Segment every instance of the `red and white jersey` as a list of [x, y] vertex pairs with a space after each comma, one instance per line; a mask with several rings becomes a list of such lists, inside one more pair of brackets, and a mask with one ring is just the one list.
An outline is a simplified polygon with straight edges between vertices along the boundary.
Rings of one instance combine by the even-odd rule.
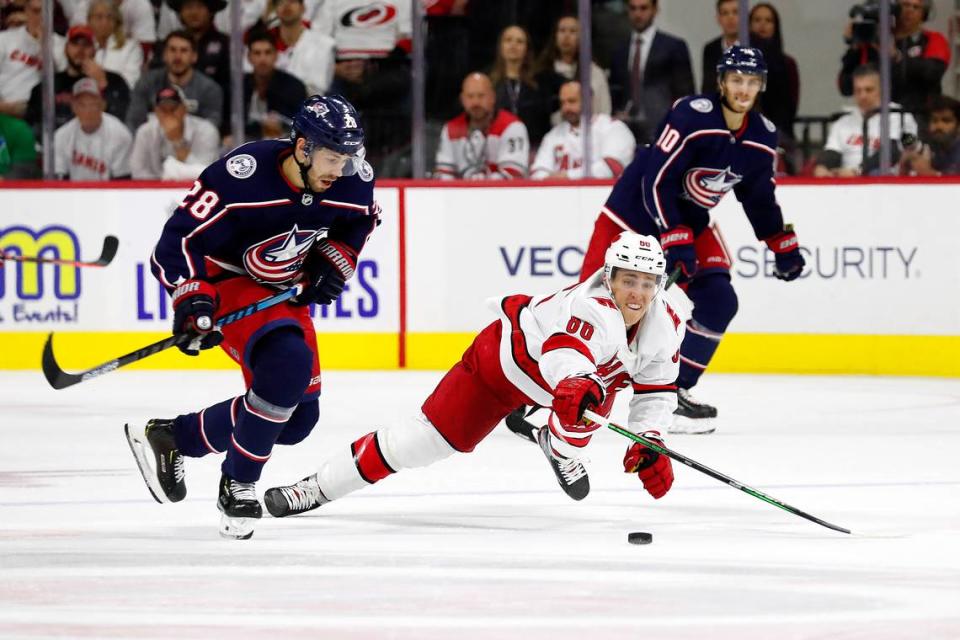
[[657, 297], [643, 319], [628, 332], [621, 313], [603, 282], [601, 269], [585, 281], [550, 295], [538, 296], [513, 295], [498, 300], [498, 311], [503, 327], [500, 346], [500, 363], [506, 378], [532, 401], [542, 406], [551, 406], [555, 386], [566, 377], [596, 373], [605, 383], [609, 403], [618, 390], [630, 387], [635, 393], [630, 405], [629, 428], [639, 431], [670, 426], [677, 405], [675, 381], [679, 372], [679, 351], [686, 327], [663, 294]]
[[102, 181], [131, 175], [130, 162], [132, 143], [132, 135], [121, 120], [105, 112], [101, 125], [97, 131], [89, 134], [82, 130], [77, 119], [72, 119], [56, 131], [54, 137], [55, 163], [55, 173], [74, 181]]
[[[633, 134], [625, 124], [604, 114], [597, 114], [592, 117], [591, 128], [591, 177], [614, 178], [618, 177], [633, 158], [636, 144]], [[572, 125], [565, 121], [553, 128], [543, 137], [529, 176], [533, 179], [545, 179], [556, 173], [563, 173], [566, 178], [579, 178], [584, 176], [583, 163], [583, 144], [580, 127]]]
[[[30, 35], [25, 26], [0, 31], [0, 101], [20, 102], [29, 100], [32, 87], [41, 81], [42, 54], [39, 40]], [[55, 67], [58, 71], [67, 67], [64, 51], [64, 38], [55, 34], [53, 44]]]
[[529, 140], [526, 126], [513, 113], [499, 109], [486, 131], [470, 128], [466, 114], [462, 113], [443, 126], [434, 169], [435, 177], [448, 180], [457, 179], [494, 180], [523, 178], [527, 174], [529, 159]]
[[331, 36], [336, 40], [338, 58], [385, 58], [397, 45], [409, 52], [412, 25], [409, 0], [325, 0], [318, 5], [307, 6], [311, 20], [311, 28]]
[[[863, 160], [863, 116], [859, 109], [853, 108], [831, 125], [824, 149], [839, 152], [842, 157], [842, 168], [859, 168]], [[918, 126], [912, 114], [903, 114], [902, 122], [900, 113], [891, 113], [889, 117], [889, 134], [891, 139], [898, 141], [903, 133], [911, 133], [917, 136]], [[868, 155], [873, 155], [880, 150], [880, 131], [881, 117], [878, 113], [871, 116], [867, 124], [867, 134], [870, 144]], [[896, 103], [890, 103], [890, 108], [902, 108]]]

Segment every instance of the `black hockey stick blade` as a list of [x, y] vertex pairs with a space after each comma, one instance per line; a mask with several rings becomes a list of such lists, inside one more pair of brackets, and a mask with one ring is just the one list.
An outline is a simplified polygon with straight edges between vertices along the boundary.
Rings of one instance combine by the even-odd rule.
[[59, 390], [102, 375], [138, 361], [154, 354], [190, 340], [191, 336], [187, 334], [174, 335], [84, 371], [76, 373], [70, 373], [62, 369], [57, 363], [52, 346], [53, 333], [49, 333], [44, 346], [42, 357], [42, 370], [49, 384], [55, 389]]
[[[44, 375], [50, 385], [57, 390], [72, 386], [93, 378], [98, 377], [167, 349], [190, 341], [194, 336], [187, 334], [173, 335], [124, 355], [110, 360], [92, 368], [73, 374], [62, 369], [57, 362], [52, 347], [53, 333], [49, 333], [44, 346], [41, 365]], [[291, 299], [302, 291], [302, 285], [298, 285], [290, 289], [232, 311], [218, 318], [215, 324], [219, 327], [230, 324], [248, 316]]]
[[94, 262], [90, 264], [93, 265], [103, 267], [109, 265], [117, 254], [119, 243], [118, 238], [112, 235], [107, 235], [104, 239], [103, 245], [100, 257]]
[[592, 411], [586, 410], [583, 415], [588, 419], [598, 424], [604, 425], [615, 432], [626, 437], [674, 460], [703, 473], [732, 487], [779, 508], [832, 530], [851, 535], [851, 530], [830, 523], [805, 512], [751, 487], [743, 484], [726, 475], [670, 449], [664, 445], [623, 428], [611, 422], [606, 418]]
[[66, 266], [83, 267], [104, 267], [110, 264], [116, 255], [119, 244], [118, 240], [115, 236], [109, 235], [105, 237], [100, 257], [94, 261], [72, 260], [34, 256], [21, 256], [10, 254], [3, 254], [0, 260], [0, 265], [7, 260], [15, 262], [22, 262], [42, 264], [53, 264]]

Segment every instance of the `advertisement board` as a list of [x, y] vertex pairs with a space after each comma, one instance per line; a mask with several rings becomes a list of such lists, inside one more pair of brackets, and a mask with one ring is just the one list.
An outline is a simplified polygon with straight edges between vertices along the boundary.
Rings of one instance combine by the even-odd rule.
[[[732, 275], [740, 306], [711, 370], [730, 371], [960, 375], [960, 306], [954, 294], [960, 287], [960, 265], [952, 256], [953, 239], [960, 236], [960, 222], [948, 206], [960, 193], [960, 184], [866, 183], [855, 181], [849, 184], [786, 184], [777, 188], [786, 221], [794, 223], [809, 266], [800, 280], [786, 284], [773, 277], [773, 255], [757, 241], [737, 200], [728, 196], [713, 213], [733, 261]], [[598, 211], [609, 193], [610, 184], [417, 184], [392, 183], [376, 188], [384, 219], [364, 251], [355, 278], [337, 303], [313, 310], [324, 368], [446, 368], [456, 361], [476, 332], [495, 318], [486, 301], [508, 293], [549, 293], [575, 282]], [[93, 269], [8, 262], [0, 272], [0, 368], [36, 369], [45, 334], [52, 331], [63, 366], [88, 366], [152, 342], [169, 332], [171, 313], [167, 295], [150, 273], [149, 257], [166, 219], [186, 190], [183, 186], [114, 185], [111, 189], [73, 188], [61, 183], [52, 188], [18, 188], [1, 190], [0, 251], [23, 255], [95, 258], [106, 234], [120, 237], [120, 250], [109, 268]], [[181, 357], [177, 352], [161, 354], [143, 363], [148, 368], [215, 367], [232, 366], [216, 349], [194, 360]]]
[[[166, 221], [186, 190], [180, 188], [80, 189], [56, 188], [35, 190], [15, 189], [2, 191], [3, 212], [0, 216], [0, 250], [11, 254], [91, 260], [98, 255], [106, 234], [119, 237], [118, 255], [107, 268], [84, 268], [8, 261], [0, 273], [0, 368], [37, 368], [42, 342], [48, 332], [55, 332], [58, 351], [68, 361], [96, 363], [123, 352], [119, 345], [143, 346], [169, 332], [172, 317], [168, 294], [150, 272], [150, 255]], [[354, 368], [396, 366], [399, 328], [399, 238], [397, 189], [380, 189], [376, 195], [383, 210], [382, 223], [370, 240], [358, 264], [356, 274], [335, 304], [311, 309], [327, 361], [354, 363]], [[142, 363], [147, 367], [190, 366], [230, 366], [226, 357], [212, 352], [189, 362], [173, 353], [163, 354]]]

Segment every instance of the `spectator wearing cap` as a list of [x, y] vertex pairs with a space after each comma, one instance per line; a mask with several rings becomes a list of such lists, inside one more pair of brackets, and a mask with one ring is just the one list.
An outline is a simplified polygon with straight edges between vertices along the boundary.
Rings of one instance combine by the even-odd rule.
[[93, 0], [89, 6], [87, 19], [94, 36], [95, 60], [103, 68], [121, 75], [131, 90], [140, 78], [144, 59], [143, 51], [137, 42], [131, 39], [125, 34], [120, 10], [113, 0]]
[[253, 71], [244, 75], [244, 119], [248, 139], [277, 138], [289, 132], [289, 124], [307, 95], [305, 86], [298, 78], [286, 72], [276, 68], [277, 52], [273, 37], [263, 29], [250, 33], [247, 43], [247, 57]]
[[179, 87], [185, 97], [185, 105], [188, 113], [210, 121], [215, 127], [219, 128], [222, 118], [223, 93], [220, 87], [209, 77], [195, 69], [197, 55], [195, 42], [189, 34], [183, 31], [174, 31], [165, 38], [163, 49], [163, 68], [150, 70], [143, 74], [134, 89], [127, 117], [127, 125], [131, 130], [135, 130], [146, 121], [150, 107], [159, 91], [167, 85]]
[[104, 111], [105, 103], [96, 79], [85, 77], [76, 81], [72, 89], [72, 109], [75, 117], [57, 130], [54, 136], [54, 171], [59, 178], [74, 181], [102, 181], [130, 178], [130, 157], [132, 136], [121, 120]]
[[308, 94], [326, 93], [333, 79], [335, 58], [335, 42], [333, 38], [316, 30], [307, 28], [303, 21], [304, 11], [304, 0], [277, 0], [276, 13], [279, 24], [269, 31], [274, 40], [278, 53], [276, 67], [300, 79], [306, 87]]
[[216, 127], [205, 119], [188, 113], [184, 92], [176, 85], [163, 87], [155, 94], [153, 114], [137, 130], [134, 140], [131, 164], [134, 179], [185, 180], [194, 179], [219, 156], [220, 137]]
[[[0, 113], [23, 118], [31, 90], [41, 79], [40, 71], [42, 55], [40, 45], [40, 36], [42, 28], [42, 0], [28, 0], [25, 6], [25, 11], [27, 20], [24, 26], [0, 32]], [[53, 35], [53, 46], [56, 69], [63, 69], [66, 65], [63, 52], [64, 40], [61, 36]]]
[[[73, 98], [73, 87], [79, 78], [88, 77], [95, 80], [104, 99], [106, 112], [122, 120], [125, 118], [130, 99], [130, 90], [121, 75], [103, 69], [94, 59], [94, 36], [92, 31], [87, 25], [75, 25], [68, 30], [64, 50], [67, 63], [67, 68], [54, 74], [55, 128], [59, 128], [68, 122], [74, 115], [71, 105]], [[32, 90], [28, 103], [25, 120], [33, 126], [36, 137], [41, 138], [42, 116], [42, 85], [38, 83]]]

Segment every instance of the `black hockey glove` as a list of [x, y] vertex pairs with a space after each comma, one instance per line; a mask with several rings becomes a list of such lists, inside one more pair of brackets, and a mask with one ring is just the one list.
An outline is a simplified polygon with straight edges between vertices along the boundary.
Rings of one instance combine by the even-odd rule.
[[290, 302], [295, 306], [303, 306], [313, 303], [324, 305], [332, 303], [340, 297], [345, 286], [346, 280], [354, 274], [356, 262], [356, 255], [350, 247], [335, 241], [321, 240], [313, 249], [304, 266], [306, 285], [303, 291]]
[[801, 253], [797, 237], [791, 225], [787, 225], [783, 231], [765, 240], [770, 250], [774, 252], [776, 265], [774, 273], [775, 277], [784, 281], [792, 281], [800, 276], [805, 265], [805, 260]]
[[173, 335], [188, 333], [194, 337], [188, 342], [177, 346], [185, 355], [196, 356], [201, 351], [218, 345], [224, 340], [220, 329], [214, 326], [214, 317], [219, 304], [219, 296], [215, 288], [210, 283], [200, 280], [188, 280], [177, 286], [172, 295], [172, 302], [174, 310], [173, 327]]

